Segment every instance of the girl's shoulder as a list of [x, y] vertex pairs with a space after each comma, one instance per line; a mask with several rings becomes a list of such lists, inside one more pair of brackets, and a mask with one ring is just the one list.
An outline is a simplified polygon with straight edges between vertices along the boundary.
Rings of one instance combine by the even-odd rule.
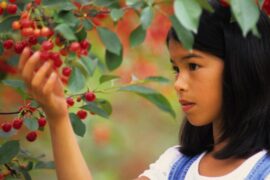
[[148, 179], [153, 179], [157, 180], [161, 179], [162, 180], [167, 179], [168, 176], [171, 168], [176, 161], [183, 156], [178, 150], [180, 146], [179, 145], [175, 145], [168, 148], [162, 153], [156, 161], [150, 164], [148, 169], [143, 172], [143, 173], [139, 175], [139, 177], [144, 176], [150, 178]]

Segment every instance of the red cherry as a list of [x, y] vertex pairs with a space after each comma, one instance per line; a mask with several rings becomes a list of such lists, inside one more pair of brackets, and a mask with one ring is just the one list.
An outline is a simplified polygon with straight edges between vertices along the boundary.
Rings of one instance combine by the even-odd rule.
[[4, 12], [4, 10], [1, 6], [0, 8], [0, 14], [1, 16]]
[[61, 67], [62, 63], [63, 65], [63, 60], [62, 62], [60, 55], [57, 53], [51, 53], [50, 57], [53, 61], [54, 62], [54, 66], [58, 68]]
[[228, 0], [220, 0], [220, 4], [224, 7], [229, 7], [230, 6], [228, 2], [226, 1]]
[[35, 0], [34, 2], [38, 5], [42, 4], [41, 3], [41, 0]]
[[80, 42], [80, 45], [82, 49], [88, 49], [90, 47], [90, 43], [86, 40], [84, 40]]
[[64, 48], [60, 50], [60, 54], [63, 56], [67, 56], [68, 54], [67, 49]]
[[87, 116], [87, 112], [84, 110], [80, 110], [77, 112], [77, 116], [81, 119], [85, 119]]
[[33, 23], [31, 20], [24, 18], [26, 19], [21, 19], [20, 22], [21, 27], [24, 28], [32, 27]]
[[9, 0], [10, 3], [15, 3], [17, 1], [15, 0]]
[[21, 118], [15, 118], [13, 121], [13, 128], [16, 129], [20, 129], [22, 127], [23, 121]]
[[80, 50], [80, 43], [76, 42], [72, 42], [74, 43], [71, 43], [70, 47], [70, 51], [73, 52], [78, 52], [76, 51]]
[[22, 36], [32, 36], [34, 33], [34, 29], [31, 27], [26, 27], [28, 28], [23, 28], [21, 32]]
[[11, 39], [4, 41], [3, 45], [5, 49], [11, 49], [13, 47], [14, 43], [15, 42]]
[[85, 99], [90, 102], [92, 102], [96, 100], [96, 97], [94, 93], [92, 92], [86, 92], [85, 95]]
[[43, 41], [42, 44], [42, 48], [45, 52], [46, 51], [53, 49], [54, 46], [52, 42], [48, 40], [49, 41]]
[[41, 30], [39, 29], [35, 29], [34, 31], [34, 35], [35, 37], [39, 37], [41, 34]]
[[50, 53], [47, 51], [41, 51], [40, 55], [40, 59], [43, 61], [45, 61], [49, 60], [50, 57]]
[[9, 132], [10, 131], [12, 127], [11, 123], [6, 123], [2, 124], [2, 130], [5, 132]]
[[80, 95], [79, 97], [77, 97], [76, 101], [79, 102], [83, 99], [82, 98]]
[[50, 34], [50, 29], [47, 27], [43, 27], [41, 30], [41, 36], [46, 37], [48, 37]]
[[7, 7], [7, 13], [10, 14], [16, 14], [18, 8], [16, 4], [8, 4]]
[[69, 67], [64, 67], [62, 70], [62, 74], [65, 76], [69, 77], [72, 71], [73, 70]]
[[26, 137], [27, 140], [31, 142], [35, 141], [37, 137], [37, 132], [33, 131], [31, 132], [29, 132]]
[[73, 106], [74, 105], [74, 101], [73, 98], [69, 97], [66, 99], [66, 101], [69, 106]]
[[[12, 23], [12, 28], [13, 30], [19, 30], [21, 28], [21, 25], [19, 21], [15, 21]], [[2, 14], [0, 13], [0, 14]], [[1, 8], [0, 8], [1, 9]], [[1, 11], [1, 10], [0, 11]]]
[[30, 36], [28, 40], [29, 44], [34, 45], [35, 45], [39, 42], [38, 41], [37, 37], [33, 35], [34, 36]]
[[39, 127], [44, 127], [45, 126], [47, 122], [45, 118], [46, 117], [40, 117], [38, 120]]
[[265, 0], [263, 5], [262, 8], [266, 13], [266, 14], [270, 15], [270, 1], [269, 0]]
[[21, 54], [24, 48], [22, 44], [23, 43], [16, 43], [14, 47], [14, 50], [17, 54]]

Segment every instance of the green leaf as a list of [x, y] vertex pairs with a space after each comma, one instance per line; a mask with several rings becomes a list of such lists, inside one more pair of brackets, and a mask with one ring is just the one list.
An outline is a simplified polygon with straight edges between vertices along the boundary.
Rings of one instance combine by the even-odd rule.
[[82, 106], [81, 108], [82, 108], [89, 111], [94, 113], [98, 115], [107, 119], [109, 118], [109, 114], [100, 106], [95, 102], [87, 102], [87, 105]]
[[85, 28], [84, 27], [80, 29], [81, 30], [76, 33], [76, 34], [78, 41], [81, 41], [87, 38], [87, 33]]
[[55, 1], [49, 0], [42, 0], [42, 4], [48, 6], [56, 5], [60, 3], [70, 2], [68, 1], [70, 0], [59, 0]]
[[7, 17], [1, 21], [1, 18], [0, 21], [0, 27], [1, 33], [6, 31], [9, 32], [11, 31], [12, 23], [17, 20], [18, 20], [20, 16], [16, 15], [17, 16], [11, 16]]
[[122, 59], [123, 57], [122, 52], [121, 50], [121, 55], [117, 55], [113, 53], [109, 52], [111, 51], [106, 50], [105, 57], [107, 68], [111, 71], [112, 71], [118, 68], [122, 63]]
[[39, 127], [37, 119], [33, 117], [28, 117], [24, 118], [24, 123], [27, 128], [32, 131], [34, 131], [38, 130]]
[[122, 46], [118, 37], [115, 33], [106, 28], [100, 27], [98, 27], [97, 30], [102, 42], [103, 42], [109, 52], [110, 51], [112, 53], [117, 54], [115, 55], [119, 55], [121, 54]]
[[145, 8], [142, 10], [141, 16], [140, 18], [143, 29], [145, 29], [145, 30], [150, 26], [153, 19], [153, 8], [149, 6]]
[[104, 99], [96, 99], [96, 101], [103, 110], [107, 112], [108, 115], [111, 115], [112, 111], [112, 106], [110, 102]]
[[88, 72], [89, 77], [90, 76], [93, 76], [95, 70], [97, 66], [97, 61], [99, 60], [95, 59], [94, 59], [88, 56], [82, 56], [81, 58], [81, 62], [83, 63], [86, 68]]
[[5, 143], [0, 147], [0, 163], [1, 165], [9, 162], [19, 153], [20, 147], [20, 146], [18, 141], [9, 141]]
[[236, 19], [242, 30], [243, 34], [243, 36], [246, 36], [249, 31], [253, 29], [254, 26], [256, 26], [256, 24], [259, 18], [259, 9], [254, 1], [255, 0], [231, 0], [231, 4], [233, 13]]
[[86, 30], [88, 31], [92, 30], [94, 26], [93, 25], [88, 19], [83, 19], [82, 22], [83, 25]]
[[100, 84], [105, 83], [103, 82], [112, 81], [110, 80], [121, 78], [119, 76], [113, 75], [102, 75], [99, 80]]
[[26, 86], [24, 82], [21, 80], [14, 80], [8, 79], [10, 80], [3, 80], [2, 83], [6, 85], [16, 89], [20, 89], [24, 91], [26, 90]]
[[42, 161], [38, 161], [35, 166], [34, 168], [37, 169], [55, 169], [55, 163], [52, 161], [46, 162]]
[[98, 6], [112, 7], [119, 6], [118, 0], [94, 0], [94, 4]]
[[146, 31], [141, 25], [139, 26], [134, 30], [132, 32], [130, 36], [130, 45], [131, 47], [135, 47], [141, 44], [145, 39], [146, 35]]
[[72, 29], [66, 24], [61, 24], [59, 25], [54, 29], [59, 33], [66, 39], [70, 41], [77, 41], [77, 39]]
[[61, 11], [57, 16], [57, 21], [62, 24], [63, 23], [74, 28], [79, 22], [78, 17], [77, 19], [71, 11]]
[[69, 90], [74, 93], [77, 92], [81, 91], [85, 86], [85, 82], [86, 80], [84, 76], [78, 67], [72, 67], [72, 72], [71, 76], [69, 80], [68, 87]]
[[191, 30], [196, 33], [199, 25], [199, 19], [202, 12], [202, 8], [201, 7], [196, 0], [175, 0], [174, 3], [174, 11], [177, 18], [186, 29]]
[[0, 41], [0, 55], [2, 55], [4, 51], [3, 43]]
[[112, 9], [110, 15], [113, 20], [113, 21], [117, 21], [123, 17], [124, 13], [125, 12], [121, 9]]
[[83, 137], [86, 131], [86, 126], [79, 118], [76, 114], [72, 113], [69, 114], [69, 115], [72, 125], [74, 131], [76, 135], [81, 136], [79, 137]]
[[152, 76], [145, 78], [144, 81], [149, 82], [153, 82], [166, 83], [170, 83], [170, 80], [164, 77], [160, 76]]
[[170, 104], [166, 98], [163, 95], [156, 91], [152, 89], [141, 86], [135, 85], [131, 85], [129, 86], [120, 88], [119, 90], [122, 91], [132, 92], [137, 94], [145, 98], [154, 104], [159, 108], [164, 111], [170, 114], [171, 116], [175, 118], [176, 116], [176, 115]]
[[209, 4], [208, 0], [197, 0], [197, 1], [200, 5], [201, 7], [207, 10], [212, 13], [214, 12], [214, 11], [213, 7]]
[[191, 50], [193, 47], [194, 41], [194, 37], [191, 31], [187, 30], [178, 20], [175, 16], [171, 16], [170, 19], [178, 37], [181, 42], [186, 49]]
[[73, 63], [73, 65], [79, 68], [81, 73], [84, 75], [85, 79], [88, 77], [88, 72], [87, 68], [83, 62], [81, 61], [77, 61]]

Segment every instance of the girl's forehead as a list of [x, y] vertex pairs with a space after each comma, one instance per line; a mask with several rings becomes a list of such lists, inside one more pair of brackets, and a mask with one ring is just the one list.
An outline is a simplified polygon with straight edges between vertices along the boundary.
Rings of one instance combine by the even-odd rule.
[[169, 41], [169, 51], [171, 59], [175, 60], [176, 59], [187, 59], [193, 57], [202, 57], [204, 56], [203, 53], [202, 53], [197, 50], [188, 50], [184, 48], [183, 47], [180, 42], [177, 41], [173, 39]]

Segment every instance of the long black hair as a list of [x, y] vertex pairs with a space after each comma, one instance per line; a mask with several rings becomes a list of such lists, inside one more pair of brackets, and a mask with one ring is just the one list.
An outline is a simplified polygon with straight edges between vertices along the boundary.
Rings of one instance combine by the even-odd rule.
[[[270, 151], [270, 21], [268, 17], [264, 12], [260, 12], [260, 17], [257, 26], [261, 39], [251, 33], [244, 37], [240, 28], [236, 21], [232, 21], [230, 8], [223, 7], [216, 1], [210, 1], [215, 10], [214, 14], [204, 11], [200, 21], [198, 32], [195, 36], [195, 41], [193, 48], [209, 53], [219, 57], [224, 61], [222, 105], [222, 131], [218, 142], [222, 142], [226, 140], [226, 145], [219, 151], [214, 154], [215, 158], [222, 159], [231, 157], [246, 158], [263, 149]], [[187, 118], [185, 117], [179, 133], [180, 152], [191, 157], [204, 151], [211, 151], [214, 145], [212, 124], [201, 126], [194, 126], [188, 122]], [[167, 45], [170, 39], [174, 39], [181, 43], [176, 34], [175, 30], [172, 27], [167, 36]]]

